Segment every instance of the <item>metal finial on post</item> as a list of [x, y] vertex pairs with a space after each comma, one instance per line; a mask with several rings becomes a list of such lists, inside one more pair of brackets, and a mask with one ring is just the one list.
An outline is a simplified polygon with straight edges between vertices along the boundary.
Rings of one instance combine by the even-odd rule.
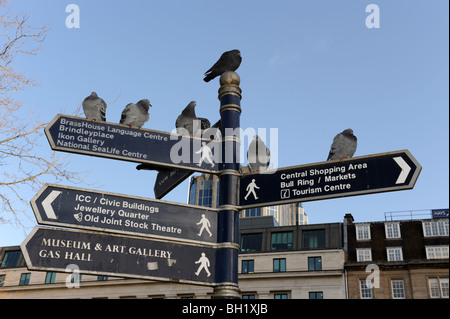
[[222, 159], [219, 169], [221, 172], [219, 178], [219, 185], [218, 242], [220, 246], [217, 251], [216, 272], [216, 281], [218, 284], [214, 290], [214, 298], [231, 299], [236, 299], [240, 298], [240, 292], [238, 284], [238, 263], [239, 241], [239, 198], [238, 194], [239, 188], [239, 171], [240, 165], [239, 160], [240, 138], [240, 119], [241, 109], [240, 104], [241, 98], [240, 79], [238, 74], [232, 71], [227, 71], [221, 75], [219, 93], [221, 121], [222, 145]]

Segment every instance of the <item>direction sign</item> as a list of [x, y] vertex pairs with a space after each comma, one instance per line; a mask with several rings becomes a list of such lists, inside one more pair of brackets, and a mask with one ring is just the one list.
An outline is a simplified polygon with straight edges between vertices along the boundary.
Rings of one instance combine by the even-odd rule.
[[149, 237], [207, 244], [217, 243], [217, 211], [213, 209], [164, 201], [83, 189], [65, 186], [46, 184], [30, 202], [39, 224], [95, 230]]
[[348, 160], [326, 162], [283, 168], [262, 174], [243, 175], [240, 180], [240, 205], [242, 209], [324, 199], [409, 189], [413, 188], [421, 170], [421, 166], [408, 150], [399, 151], [353, 158]]
[[215, 271], [216, 249], [209, 247], [165, 242], [140, 238], [126, 237], [119, 235], [109, 235], [92, 232], [56, 229], [38, 226], [30, 233], [21, 246], [28, 269], [63, 272], [69, 269], [79, 269], [80, 273], [126, 277], [199, 284], [213, 286], [215, 281]]
[[152, 164], [156, 166], [178, 168], [209, 173], [217, 173], [219, 169], [218, 164], [221, 159], [221, 143], [204, 139], [179, 135], [155, 130], [131, 128], [125, 125], [103, 122], [93, 122], [82, 118], [63, 115], [57, 115], [44, 130], [53, 150], [75, 153], [133, 162]]

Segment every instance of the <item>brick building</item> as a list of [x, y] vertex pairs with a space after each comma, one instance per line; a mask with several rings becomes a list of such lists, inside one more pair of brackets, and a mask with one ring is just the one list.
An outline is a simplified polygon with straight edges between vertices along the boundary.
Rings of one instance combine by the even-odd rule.
[[345, 266], [348, 285], [348, 298], [353, 299], [408, 299], [449, 298], [449, 245], [448, 218], [440, 219], [410, 220], [361, 223], [354, 223], [352, 215], [346, 215], [345, 219], [347, 243], [346, 241], [347, 256]]

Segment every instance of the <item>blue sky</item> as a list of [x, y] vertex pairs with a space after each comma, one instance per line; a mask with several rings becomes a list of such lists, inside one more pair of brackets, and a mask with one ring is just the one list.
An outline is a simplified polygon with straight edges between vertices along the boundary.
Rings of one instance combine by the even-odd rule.
[[[38, 55], [18, 57], [13, 66], [36, 80], [41, 85], [22, 92], [16, 98], [25, 103], [23, 111], [24, 117], [34, 108], [42, 121], [50, 121], [59, 113], [72, 114], [90, 92], [95, 91], [108, 103], [118, 100], [107, 109], [107, 121], [118, 122], [125, 104], [147, 98], [151, 101], [150, 120], [143, 127], [170, 132], [174, 127], [176, 117], [191, 100], [197, 100], [196, 116], [207, 117], [213, 123], [219, 119], [218, 80], [203, 82], [203, 73], [227, 50], [240, 49], [243, 59], [239, 72], [243, 92], [241, 128], [278, 128], [278, 166], [282, 167], [319, 162], [326, 160], [333, 137], [346, 128], [352, 128], [358, 138], [357, 156], [408, 149], [424, 168], [413, 190], [318, 201], [303, 203], [311, 224], [342, 221], [344, 214], [352, 212], [356, 222], [383, 220], [385, 212], [449, 207], [449, 85], [448, 0], [301, 1], [248, 0], [230, 1], [103, 1], [18, 0], [11, 5], [17, 13], [29, 13], [32, 26], [52, 25]], [[72, 154], [70, 167], [76, 170], [91, 170], [88, 181], [95, 184], [92, 189], [153, 198], [153, 189], [156, 173], [135, 171], [135, 164]], [[0, 246], [19, 245], [34, 225], [33, 211], [29, 208], [30, 221], [26, 221], [27, 231], [10, 224], [0, 226]], [[80, 7], [80, 28], [67, 29], [65, 8], [72, 3]], [[377, 4], [380, 10], [380, 28], [366, 28], [366, 5]], [[186, 202], [188, 185], [186, 181], [163, 199], [176, 202]], [[39, 152], [50, 153], [51, 149], [43, 136]], [[36, 195], [30, 191], [29, 199]]]

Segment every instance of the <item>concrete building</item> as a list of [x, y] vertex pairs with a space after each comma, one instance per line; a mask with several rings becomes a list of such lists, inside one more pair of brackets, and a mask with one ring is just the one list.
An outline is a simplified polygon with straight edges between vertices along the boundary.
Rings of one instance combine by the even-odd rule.
[[[241, 218], [240, 241], [241, 251], [238, 258], [238, 275], [241, 297], [246, 299], [420, 299], [449, 298], [449, 250], [448, 218], [355, 223], [352, 216], [347, 214], [343, 223], [314, 224], [277, 227], [273, 216]], [[83, 274], [80, 278], [70, 270], [66, 273], [27, 270], [19, 246], [0, 248], [0, 298], [125, 298], [210, 299], [214, 293], [211, 287], [165, 282], [89, 275]]]
[[[344, 271], [344, 255], [342, 239], [342, 223], [280, 227], [276, 227], [272, 217], [250, 218], [241, 220], [241, 238], [242, 250], [239, 256], [239, 281], [242, 299], [286, 299], [313, 298], [342, 299], [346, 297]], [[70, 271], [66, 273], [58, 273], [27, 270], [19, 246], [1, 248], [0, 253], [0, 298], [177, 298], [211, 298], [214, 289], [208, 287], [162, 282], [115, 278], [101, 276], [81, 275], [81, 280]]]

